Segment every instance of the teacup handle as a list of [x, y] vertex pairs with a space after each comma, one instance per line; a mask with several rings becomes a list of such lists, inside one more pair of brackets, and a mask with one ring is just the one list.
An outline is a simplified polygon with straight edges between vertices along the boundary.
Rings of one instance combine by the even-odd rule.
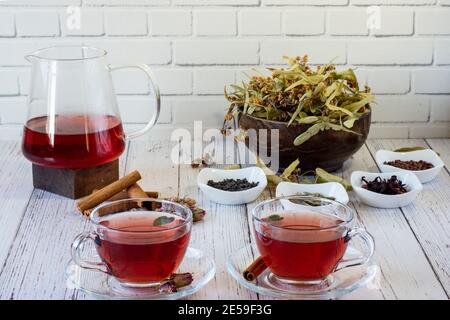
[[365, 229], [361, 228], [352, 229], [347, 233], [348, 241], [352, 240], [356, 236], [361, 237], [364, 241], [364, 252], [362, 257], [353, 258], [351, 259], [341, 259], [337, 266], [335, 271], [337, 271], [349, 267], [353, 266], [362, 265], [368, 262], [373, 255], [374, 254], [375, 246], [373, 238]]
[[132, 68], [138, 69], [142, 71], [146, 74], [151, 85], [155, 96], [156, 104], [156, 110], [152, 117], [149, 121], [146, 126], [139, 130], [129, 133], [125, 133], [125, 139], [130, 140], [138, 137], [144, 134], [152, 128], [156, 123], [158, 119], [160, 114], [161, 102], [161, 97], [159, 88], [155, 80], [156, 79], [153, 73], [149, 67], [145, 64], [135, 64], [131, 65], [122, 65], [116, 66], [112, 65], [108, 65], [110, 72], [123, 69]]
[[84, 260], [81, 256], [81, 253], [83, 249], [84, 245], [87, 240], [95, 241], [97, 234], [90, 232], [85, 232], [78, 235], [74, 240], [71, 247], [71, 253], [73, 261], [80, 267], [85, 269], [94, 270], [109, 274], [109, 272], [106, 266], [103, 262], [93, 262]]

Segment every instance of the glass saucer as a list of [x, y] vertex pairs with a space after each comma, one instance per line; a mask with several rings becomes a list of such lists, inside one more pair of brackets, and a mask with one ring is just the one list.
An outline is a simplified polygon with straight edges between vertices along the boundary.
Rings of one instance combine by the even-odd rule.
[[[196, 292], [210, 281], [215, 276], [215, 267], [214, 262], [205, 256], [203, 252], [197, 249], [189, 247], [183, 260], [176, 272], [180, 273], [187, 272], [193, 273], [193, 282], [188, 286], [180, 288], [178, 292], [170, 293], [160, 293], [157, 287], [148, 287], [140, 288], [123, 286], [116, 280], [113, 277], [99, 271], [84, 269], [75, 264], [72, 259], [67, 265], [65, 271], [67, 287], [71, 288], [75, 288], [95, 298], [102, 299], [119, 299], [123, 300], [132, 299], [159, 300], [173, 300], [183, 298]], [[94, 248], [92, 254], [87, 254], [93, 258], [97, 257]]]
[[[253, 245], [248, 245], [231, 254], [228, 258], [227, 263], [228, 272], [236, 279], [238, 283], [247, 288], [258, 293], [268, 296], [287, 299], [336, 299], [355, 290], [365, 286], [375, 277], [378, 267], [372, 260], [363, 265], [345, 268], [335, 272], [319, 283], [314, 285], [301, 285], [288, 283], [280, 281], [274, 274], [267, 269], [254, 281], [250, 282], [244, 279], [242, 275], [245, 269], [253, 262], [254, 258], [253, 253], [259, 252]], [[362, 255], [359, 250], [349, 245], [346, 251], [345, 258], [358, 257]]]

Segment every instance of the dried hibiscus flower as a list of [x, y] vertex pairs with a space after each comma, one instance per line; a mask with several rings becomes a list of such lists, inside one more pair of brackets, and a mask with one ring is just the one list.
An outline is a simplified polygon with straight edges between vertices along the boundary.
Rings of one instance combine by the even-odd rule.
[[172, 293], [177, 292], [179, 288], [184, 287], [190, 285], [193, 281], [193, 277], [192, 273], [173, 273], [169, 278], [162, 281], [159, 287], [159, 291], [161, 292], [168, 293]]
[[387, 195], [395, 195], [402, 194], [407, 192], [406, 185], [402, 183], [402, 181], [397, 178], [394, 174], [391, 178], [387, 179], [383, 179], [378, 176], [372, 181], [367, 181], [363, 176], [361, 180], [365, 183], [361, 187], [368, 190], [374, 192]]

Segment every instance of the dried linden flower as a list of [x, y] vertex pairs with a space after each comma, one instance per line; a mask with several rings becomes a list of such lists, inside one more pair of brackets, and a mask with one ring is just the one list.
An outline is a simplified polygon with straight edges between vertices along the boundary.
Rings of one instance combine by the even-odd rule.
[[351, 129], [356, 121], [364, 114], [370, 112], [369, 104], [375, 100], [368, 87], [361, 91], [353, 69], [337, 71], [334, 65], [320, 65], [314, 68], [308, 65], [308, 56], [300, 57], [284, 57], [288, 63], [288, 68], [284, 69], [267, 68], [271, 73], [270, 77], [261, 75], [249, 77], [248, 82], [241, 85], [231, 85], [231, 92], [227, 92], [225, 87], [225, 96], [231, 104], [225, 118], [226, 122], [233, 119], [233, 115], [241, 113], [264, 119], [286, 122], [290, 125], [301, 124], [310, 124], [310, 128], [297, 137], [294, 142], [295, 145], [300, 145], [322, 130], [341, 130], [354, 133]]

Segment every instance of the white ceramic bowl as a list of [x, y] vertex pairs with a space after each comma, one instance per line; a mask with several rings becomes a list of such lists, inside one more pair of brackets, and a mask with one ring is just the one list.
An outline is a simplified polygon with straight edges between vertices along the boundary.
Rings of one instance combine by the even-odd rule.
[[[204, 194], [211, 200], [217, 203], [229, 205], [237, 205], [251, 202], [257, 199], [267, 185], [267, 178], [263, 170], [257, 167], [250, 167], [241, 169], [229, 170], [206, 168], [200, 171], [197, 180], [198, 185]], [[221, 181], [225, 179], [243, 179], [246, 178], [250, 182], [260, 182], [256, 187], [242, 191], [226, 191], [214, 188], [207, 185], [208, 180]]]
[[[375, 158], [378, 166], [382, 172], [397, 172], [399, 171], [410, 172], [416, 175], [419, 179], [421, 183], [425, 183], [431, 181], [437, 176], [444, 165], [443, 161], [440, 158], [434, 151], [430, 149], [422, 150], [408, 152], [395, 152], [387, 150], [381, 150], [377, 151]], [[407, 170], [384, 164], [384, 162], [394, 161], [395, 160], [399, 160], [406, 161], [411, 160], [416, 161], [421, 160], [426, 161], [434, 165], [434, 167], [426, 170]]]
[[345, 189], [341, 184], [334, 182], [323, 183], [317, 184], [307, 184], [284, 182], [278, 184], [276, 191], [276, 197], [288, 196], [297, 195], [304, 193], [319, 193], [327, 197], [333, 197], [337, 201], [343, 204], [348, 204], [349, 199], [348, 195]]
[[[356, 171], [351, 174], [351, 184], [358, 198], [364, 203], [372, 207], [385, 208], [396, 208], [405, 206], [409, 204], [415, 199], [422, 189], [423, 187], [420, 181], [413, 173], [406, 171], [389, 172], [383, 173], [377, 173]], [[367, 181], [372, 181], [378, 176], [384, 179], [389, 179], [392, 175], [396, 175], [398, 179], [402, 181], [402, 183], [406, 184], [407, 193], [396, 195], [386, 195], [367, 190], [362, 187], [363, 183], [361, 178], [365, 177]]]

